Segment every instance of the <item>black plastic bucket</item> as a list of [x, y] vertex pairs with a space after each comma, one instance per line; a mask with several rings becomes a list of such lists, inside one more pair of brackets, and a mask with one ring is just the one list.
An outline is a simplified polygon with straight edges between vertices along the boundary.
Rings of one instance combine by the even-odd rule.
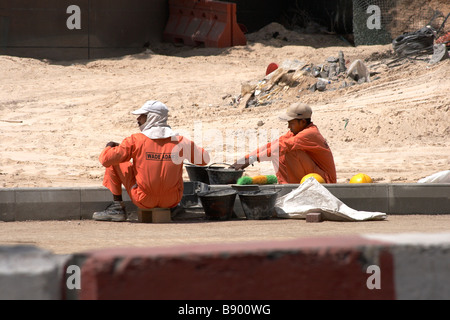
[[206, 170], [207, 168], [211, 168], [216, 169], [225, 168], [222, 166], [217, 166], [209, 167], [205, 166], [189, 165], [185, 165], [186, 170], [189, 177], [189, 180], [193, 182], [195, 181], [202, 182], [208, 184], [210, 184], [208, 174]]
[[209, 191], [209, 187], [207, 184], [200, 182], [196, 181], [190, 182], [184, 181], [183, 184], [183, 195], [181, 200], [180, 203], [183, 208], [201, 208], [201, 205], [199, 197], [198, 198], [198, 193], [205, 192]]
[[208, 174], [210, 184], [212, 185], [235, 184], [236, 184], [237, 180], [243, 175], [244, 171], [245, 170], [238, 170], [225, 168], [217, 169], [211, 168], [207, 168], [206, 170]]
[[262, 191], [250, 192], [239, 192], [239, 198], [245, 215], [247, 219], [251, 220], [255, 220], [270, 219], [273, 215], [278, 192], [276, 191], [260, 190]]
[[198, 194], [204, 210], [206, 217], [212, 220], [229, 220], [232, 218], [234, 205], [237, 193], [235, 190], [218, 190]]

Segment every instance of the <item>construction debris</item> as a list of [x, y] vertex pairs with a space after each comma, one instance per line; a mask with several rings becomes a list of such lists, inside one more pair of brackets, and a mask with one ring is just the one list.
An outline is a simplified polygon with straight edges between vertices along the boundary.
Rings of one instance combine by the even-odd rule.
[[353, 62], [350, 66], [347, 72], [348, 76], [352, 78], [353, 80], [357, 81], [361, 80], [363, 82], [370, 82], [370, 74], [367, 68], [364, 63], [360, 60], [358, 59]]
[[447, 46], [448, 47], [450, 47], [450, 32], [449, 32], [444, 35], [438, 38], [435, 42], [437, 44], [443, 44]]
[[304, 74], [302, 70], [306, 63], [296, 60], [289, 60], [282, 63], [280, 67], [277, 68], [272, 72], [268, 74], [260, 81], [251, 81], [243, 83], [241, 87], [241, 97], [239, 100], [239, 108], [245, 108], [252, 105], [260, 105], [270, 103], [270, 100], [276, 96], [280, 92], [285, 91], [296, 84], [297, 80], [301, 78]]
[[449, 58], [448, 49], [450, 42], [450, 32], [447, 33], [441, 36], [441, 34], [444, 29], [445, 24], [450, 15], [448, 14], [437, 31], [429, 24], [422, 28], [416, 31], [402, 34], [392, 41], [392, 46], [397, 56], [398, 57], [389, 64], [397, 62], [406, 58], [418, 60], [422, 56], [428, 56], [433, 55], [429, 59], [429, 64], [434, 64], [446, 59]]
[[[338, 57], [328, 57], [325, 63], [318, 65], [310, 64], [297, 60], [287, 60], [282, 63], [274, 70], [258, 81], [249, 81], [242, 83], [240, 96], [236, 100], [239, 108], [243, 109], [254, 106], [270, 104], [281, 99], [279, 96], [294, 87], [299, 92], [308, 92], [336, 90], [350, 86], [370, 81], [370, 72], [362, 60], [356, 60], [351, 64], [347, 70], [343, 52], [339, 51]], [[272, 62], [271, 66], [278, 65]]]
[[435, 31], [430, 26], [426, 26], [416, 31], [403, 34], [398, 37], [392, 41], [392, 45], [395, 52], [400, 56], [415, 56], [426, 55], [432, 53], [433, 49], [433, 45], [435, 37]]
[[433, 48], [434, 51], [429, 63], [432, 64], [433, 64], [437, 63], [441, 61], [449, 58], [449, 54], [446, 45], [442, 43], [443, 44], [435, 44]]

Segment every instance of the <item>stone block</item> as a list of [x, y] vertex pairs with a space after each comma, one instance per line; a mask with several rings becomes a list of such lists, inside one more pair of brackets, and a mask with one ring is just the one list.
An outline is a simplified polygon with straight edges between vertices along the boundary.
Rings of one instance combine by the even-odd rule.
[[171, 212], [169, 208], [162, 208], [144, 209], [138, 208], [138, 221], [141, 223], [168, 223], [172, 221], [171, 216]]
[[319, 212], [311, 212], [313, 213], [308, 213], [306, 216], [306, 222], [313, 222], [311, 223], [321, 222], [323, 221], [322, 214]]

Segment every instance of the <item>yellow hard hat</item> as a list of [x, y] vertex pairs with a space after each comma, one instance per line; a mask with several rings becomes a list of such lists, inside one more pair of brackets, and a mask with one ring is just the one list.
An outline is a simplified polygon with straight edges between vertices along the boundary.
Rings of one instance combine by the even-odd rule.
[[325, 183], [325, 181], [319, 174], [315, 173], [311, 173], [306, 175], [301, 179], [300, 185], [301, 184], [308, 179], [308, 178], [313, 177], [320, 183]]
[[349, 183], [371, 183], [373, 182], [371, 178], [371, 177], [366, 174], [363, 173], [359, 173], [355, 175], [350, 179]]

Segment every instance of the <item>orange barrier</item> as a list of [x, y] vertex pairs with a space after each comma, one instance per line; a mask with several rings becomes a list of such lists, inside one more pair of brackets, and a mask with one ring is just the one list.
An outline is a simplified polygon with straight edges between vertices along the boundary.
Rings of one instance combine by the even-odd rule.
[[246, 38], [236, 18], [236, 3], [206, 0], [169, 0], [169, 18], [164, 31], [163, 36], [165, 41], [193, 46], [198, 46], [203, 44], [206, 47], [216, 47], [220, 48], [247, 44]]

